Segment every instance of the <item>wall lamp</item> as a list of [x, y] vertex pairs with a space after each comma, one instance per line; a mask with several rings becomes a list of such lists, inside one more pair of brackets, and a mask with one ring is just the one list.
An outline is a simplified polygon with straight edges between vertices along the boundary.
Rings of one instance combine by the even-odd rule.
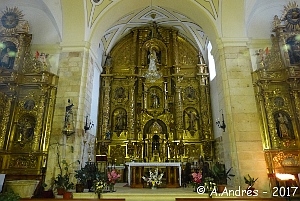
[[88, 116], [86, 116], [86, 121], [84, 127], [85, 133], [88, 129], [89, 130], [95, 125], [91, 122], [88, 123]]
[[222, 112], [222, 122], [220, 122], [220, 119], [217, 119], [216, 123], [219, 128], [223, 129], [223, 132], [225, 132], [226, 125], [224, 121], [224, 116]]

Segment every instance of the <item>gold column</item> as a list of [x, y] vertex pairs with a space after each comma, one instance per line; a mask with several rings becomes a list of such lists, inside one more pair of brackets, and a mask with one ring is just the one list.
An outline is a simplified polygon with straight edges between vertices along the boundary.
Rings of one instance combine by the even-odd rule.
[[45, 128], [45, 133], [43, 137], [43, 141], [42, 146], [43, 144], [42, 150], [43, 152], [47, 152], [49, 144], [51, 134], [52, 122], [54, 110], [55, 101], [56, 91], [56, 87], [51, 87], [50, 92], [50, 97], [48, 97], [48, 103], [47, 118]]
[[167, 110], [168, 110], [168, 96], [167, 83], [168, 82], [164, 81], [164, 109]]
[[[12, 104], [11, 105], [13, 98], [11, 95], [9, 98], [8, 96], [6, 103], [5, 102], [6, 106], [4, 112], [2, 121], [1, 125], [0, 136], [0, 150], [3, 150], [4, 148], [4, 142], [6, 134], [7, 128], [10, 128], [6, 126], [9, 120], [10, 112]], [[14, 128], [13, 126], [12, 128]]]
[[175, 106], [176, 110], [175, 111], [176, 119], [177, 139], [179, 134], [179, 139], [182, 140], [183, 138], [183, 106], [181, 92], [182, 94], [182, 88], [177, 86], [176, 85], [175, 94]]
[[39, 106], [37, 114], [37, 122], [34, 131], [33, 142], [32, 146], [32, 150], [35, 152], [39, 151], [40, 139], [41, 139], [42, 131], [43, 118], [45, 111], [45, 100], [48, 87], [42, 86], [41, 87], [41, 92]]
[[294, 90], [293, 89], [292, 94], [294, 98], [296, 109], [298, 119], [300, 119], [300, 103], [298, 91]]
[[203, 125], [201, 129], [203, 130], [199, 134], [200, 141], [203, 138], [208, 140], [213, 138], [211, 131], [212, 131], [212, 127], [211, 122], [208, 118], [212, 116], [211, 114], [210, 99], [210, 94], [208, 82], [208, 78], [209, 74], [207, 72], [207, 66], [204, 64], [198, 64], [199, 71], [197, 79], [198, 79], [199, 83], [200, 99], [199, 104], [202, 103], [199, 106], [200, 109], [201, 107], [200, 114], [202, 116], [201, 121], [202, 119], [201, 125]]
[[24, 62], [26, 55], [25, 56], [27, 48], [29, 48], [28, 46], [30, 45], [31, 39], [31, 35], [24, 33], [19, 33], [19, 38], [18, 40], [20, 44], [18, 49], [22, 51], [18, 51], [18, 56], [16, 60], [17, 69], [20, 70], [22, 66], [22, 70], [23, 72], [26, 71], [26, 65], [23, 64], [26, 62]]
[[259, 102], [259, 106], [262, 114], [262, 125], [261, 125], [263, 128], [263, 143], [264, 149], [270, 149], [271, 147], [271, 141], [269, 139], [269, 131], [267, 118], [265, 105], [264, 98], [262, 90], [258, 84], [255, 85], [256, 89], [256, 97]]
[[147, 83], [142, 83], [144, 84], [143, 99], [144, 106], [143, 109], [147, 109], [147, 103], [148, 91], [147, 93], [148, 88], [146, 84]]
[[276, 124], [273, 117], [271, 105], [272, 105], [271, 101], [269, 97], [269, 93], [273, 93], [271, 92], [265, 92], [265, 105], [267, 117], [267, 120], [269, 128], [269, 132], [271, 137], [270, 141], [272, 142], [272, 147], [275, 148], [279, 148], [279, 138], [277, 134], [276, 128]]
[[173, 51], [175, 65], [178, 65], [179, 61], [178, 56], [179, 52], [178, 54], [178, 48], [177, 35], [177, 31], [174, 30], [172, 33], [173, 41], [173, 47], [174, 53]]
[[111, 79], [113, 78], [105, 76], [104, 78], [103, 76], [104, 82], [104, 94], [103, 107], [102, 130], [102, 134], [101, 132], [102, 138], [104, 141], [106, 136], [107, 135], [105, 135], [108, 130], [109, 132], [110, 125], [109, 127], [110, 111], [110, 101], [111, 83]]
[[128, 139], [136, 139], [135, 132], [135, 98], [134, 100], [135, 92], [135, 87], [136, 77], [130, 76], [129, 78], [130, 82], [129, 89], [129, 108], [127, 120], [128, 120]]

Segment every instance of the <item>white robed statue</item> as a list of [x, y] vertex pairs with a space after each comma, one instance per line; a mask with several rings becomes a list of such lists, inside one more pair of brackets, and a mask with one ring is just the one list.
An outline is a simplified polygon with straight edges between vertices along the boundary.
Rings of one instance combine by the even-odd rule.
[[161, 77], [161, 73], [157, 71], [156, 63], [157, 59], [156, 52], [154, 49], [150, 49], [150, 54], [148, 55], [149, 61], [150, 59], [148, 71], [145, 74], [146, 79], [148, 79], [151, 81], [149, 82], [154, 82]]

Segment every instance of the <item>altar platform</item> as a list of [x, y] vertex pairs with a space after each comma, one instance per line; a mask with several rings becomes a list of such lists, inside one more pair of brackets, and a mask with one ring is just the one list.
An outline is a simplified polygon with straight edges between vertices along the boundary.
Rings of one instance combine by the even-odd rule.
[[[124, 199], [127, 201], [184, 201], [182, 200], [189, 201], [204, 201], [209, 200], [228, 201], [232, 200], [239, 201], [271, 201], [271, 200], [276, 201], [284, 201], [286, 198], [277, 198], [255, 197], [241, 197], [219, 196], [213, 196], [213, 198], [209, 198], [208, 194], [205, 193], [201, 195], [193, 191], [193, 187], [189, 186], [185, 188], [160, 188], [156, 189], [146, 188], [131, 188], [125, 183], [117, 183], [115, 187], [116, 192], [112, 192], [103, 193], [101, 197], [102, 200], [109, 199]], [[74, 193], [73, 198], [78, 200], [93, 199], [97, 199], [97, 197], [94, 193], [90, 192], [84, 193]]]
[[[192, 187], [182, 188], [159, 188], [155, 189], [147, 188], [131, 188], [125, 183], [118, 183], [114, 186], [116, 191], [111, 193], [112, 192], [103, 193], [100, 198], [106, 199], [119, 198], [123, 198], [127, 201], [175, 201], [175, 198], [192, 198], [207, 197], [207, 194], [201, 196], [194, 192]], [[89, 198], [93, 199], [97, 198], [97, 195], [91, 192], [88, 192], [84, 193], [73, 193], [73, 198], [76, 199], [85, 199]]]

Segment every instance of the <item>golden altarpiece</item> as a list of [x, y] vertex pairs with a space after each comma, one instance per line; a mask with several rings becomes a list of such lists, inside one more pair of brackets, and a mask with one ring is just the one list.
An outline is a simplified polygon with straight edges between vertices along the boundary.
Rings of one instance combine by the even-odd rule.
[[58, 77], [48, 71], [45, 59], [46, 54], [42, 54], [35, 58], [30, 51], [30, 47], [32, 36], [29, 32], [29, 27], [28, 22], [22, 19], [23, 15], [17, 8], [7, 8], [0, 17], [1, 21], [0, 26], [0, 125], [0, 169], [1, 173], [7, 174], [7, 179], [40, 179], [47, 156], [48, 152], [48, 144], [51, 132], [57, 81]]
[[209, 81], [209, 74], [207, 66], [203, 63], [203, 59], [198, 50], [174, 29], [161, 27], [154, 22], [149, 26], [134, 29], [115, 46], [107, 57], [101, 78], [101, 82], [98, 132], [97, 137], [97, 154], [107, 154], [108, 163], [119, 165], [130, 161], [143, 162], [189, 162], [199, 161], [199, 156], [208, 161], [213, 159], [213, 138]]
[[[285, 9], [281, 18], [276, 15], [273, 22], [273, 30], [274, 34], [271, 35], [272, 45], [271, 50], [264, 50], [260, 49], [258, 53], [258, 68], [253, 74], [253, 78], [257, 102], [259, 109], [263, 143], [268, 169], [269, 176], [272, 186], [295, 185], [296, 182], [299, 187], [298, 173], [300, 173], [300, 143], [299, 139], [300, 119], [300, 46], [299, 38], [300, 34], [300, 10], [295, 3], [290, 3]], [[291, 183], [281, 179], [278, 173], [294, 175], [296, 181]]]

